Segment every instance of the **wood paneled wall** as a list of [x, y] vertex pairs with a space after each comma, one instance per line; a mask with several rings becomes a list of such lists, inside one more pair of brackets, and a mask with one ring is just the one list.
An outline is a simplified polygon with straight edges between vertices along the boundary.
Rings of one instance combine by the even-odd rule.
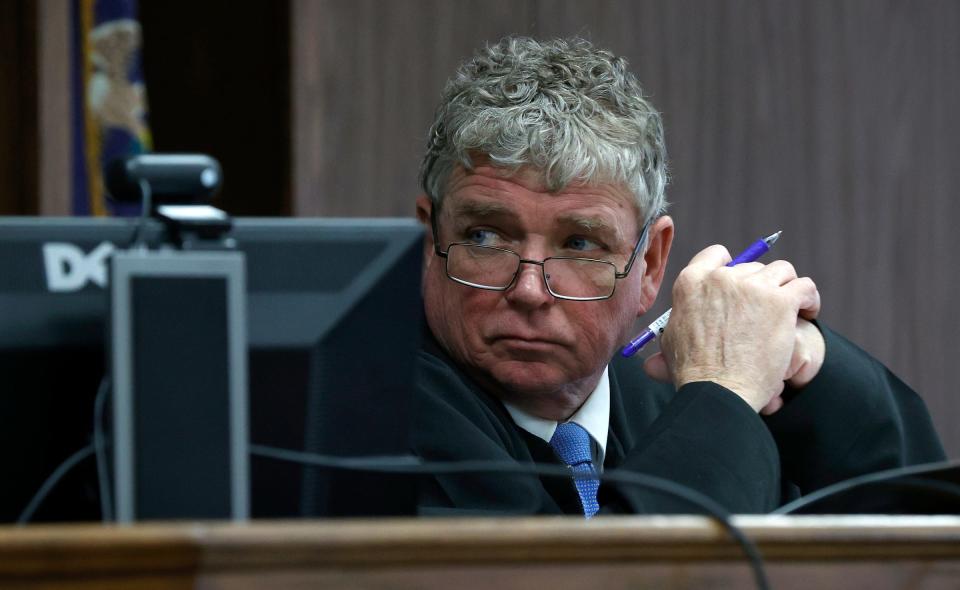
[[[960, 405], [951, 369], [960, 349], [955, 336], [960, 327], [953, 301], [960, 289], [953, 244], [954, 227], [960, 222], [960, 75], [960, 3], [953, 0], [848, 0], [799, 2], [792, 0], [391, 0], [289, 0], [289, 63], [285, 4], [271, 2], [241, 10], [221, 1], [192, 20], [165, 3], [142, 0], [148, 85], [158, 149], [214, 150], [230, 165], [223, 205], [237, 214], [360, 215], [412, 215], [418, 164], [440, 88], [457, 64], [482, 43], [515, 33], [546, 37], [578, 34], [627, 57], [665, 119], [673, 180], [668, 193], [678, 231], [668, 282], [653, 315], [669, 305], [669, 282], [686, 260], [707, 243], [723, 243], [734, 249], [778, 228], [785, 232], [776, 252], [816, 279], [824, 298], [823, 318], [890, 366], [926, 398], [951, 456], [960, 456]], [[36, 159], [58, 145], [57, 124], [38, 120], [56, 94], [37, 98], [39, 60], [36, 44], [50, 25], [30, 1], [4, 0], [0, 2], [0, 212], [32, 213], [59, 188], [38, 196], [38, 186], [63, 186], [48, 163]], [[290, 68], [289, 111], [285, 107], [288, 64]], [[294, 199], [287, 201], [286, 166]]]
[[[884, 361], [925, 397], [951, 456], [960, 456], [960, 403], [951, 369], [958, 355], [960, 324], [953, 301], [960, 291], [953, 235], [960, 218], [960, 34], [960, 3], [948, 0], [799, 2], [791, 0], [655, 1], [499, 0], [465, 1], [292, 0], [292, 118], [294, 213], [301, 215], [412, 215], [419, 159], [441, 86], [458, 63], [482, 43], [515, 33], [543, 36], [580, 35], [627, 57], [665, 118], [673, 179], [668, 195], [678, 230], [669, 279], [704, 245], [721, 242], [734, 250], [778, 228], [785, 232], [775, 251], [817, 281], [823, 296], [823, 319]], [[669, 306], [669, 283], [655, 313]]]
[[73, 112], [71, 80], [72, 34], [72, 3], [59, 0], [37, 0], [35, 4], [38, 21], [37, 33], [37, 114], [36, 129], [38, 137], [37, 161], [38, 190], [36, 212], [43, 215], [70, 215], [72, 207], [72, 164]]

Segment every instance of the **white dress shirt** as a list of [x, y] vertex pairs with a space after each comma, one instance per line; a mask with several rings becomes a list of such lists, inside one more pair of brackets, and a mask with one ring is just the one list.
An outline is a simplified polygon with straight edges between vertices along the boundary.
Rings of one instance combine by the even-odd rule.
[[[602, 470], [609, 425], [610, 401], [610, 392], [608, 367], [606, 367], [595, 389], [588, 397], [582, 406], [570, 417], [569, 422], [575, 422], [586, 430], [593, 440], [595, 449], [594, 463], [596, 470]], [[505, 401], [504, 405], [514, 421], [519, 427], [549, 443], [559, 422], [534, 416]]]

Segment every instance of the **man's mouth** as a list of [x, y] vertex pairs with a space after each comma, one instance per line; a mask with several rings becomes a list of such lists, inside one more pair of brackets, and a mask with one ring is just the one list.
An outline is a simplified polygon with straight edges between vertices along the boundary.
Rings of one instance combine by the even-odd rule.
[[546, 351], [563, 345], [559, 341], [544, 337], [528, 335], [514, 334], [505, 334], [496, 336], [492, 339], [491, 343], [496, 344], [517, 350], [533, 351]]

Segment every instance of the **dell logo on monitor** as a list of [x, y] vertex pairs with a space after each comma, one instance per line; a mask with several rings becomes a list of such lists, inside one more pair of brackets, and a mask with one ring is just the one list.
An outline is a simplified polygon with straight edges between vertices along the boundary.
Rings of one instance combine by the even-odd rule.
[[107, 269], [106, 260], [115, 249], [113, 243], [103, 242], [88, 254], [75, 245], [67, 243], [47, 243], [42, 246], [45, 270], [48, 290], [52, 292], [69, 292], [78, 291], [91, 282], [102, 288], [106, 288], [107, 280]]

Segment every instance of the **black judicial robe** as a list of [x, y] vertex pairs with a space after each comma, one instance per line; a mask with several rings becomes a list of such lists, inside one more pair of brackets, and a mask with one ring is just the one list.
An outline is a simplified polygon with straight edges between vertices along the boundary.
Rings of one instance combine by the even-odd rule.
[[[677, 391], [644, 375], [640, 359], [614, 359], [610, 365], [611, 417], [603, 470], [623, 470], [665, 478], [709, 496], [733, 513], [763, 513], [812, 490], [858, 475], [901, 466], [943, 460], [944, 453], [922, 399], [887, 369], [854, 345], [821, 325], [826, 342], [826, 360], [818, 376], [804, 389], [784, 392], [785, 406], [771, 417], [761, 417], [731, 391], [710, 382], [690, 383]], [[500, 401], [483, 390], [454, 364], [429, 335], [419, 358], [418, 388], [415, 394], [412, 440], [413, 452], [426, 461], [482, 460], [563, 465], [546, 442], [517, 427]], [[484, 473], [425, 477], [421, 480], [419, 506], [421, 514], [582, 514], [579, 498], [570, 478]], [[696, 513], [701, 511], [680, 499], [639, 487], [602, 483], [599, 496], [602, 513]]]

